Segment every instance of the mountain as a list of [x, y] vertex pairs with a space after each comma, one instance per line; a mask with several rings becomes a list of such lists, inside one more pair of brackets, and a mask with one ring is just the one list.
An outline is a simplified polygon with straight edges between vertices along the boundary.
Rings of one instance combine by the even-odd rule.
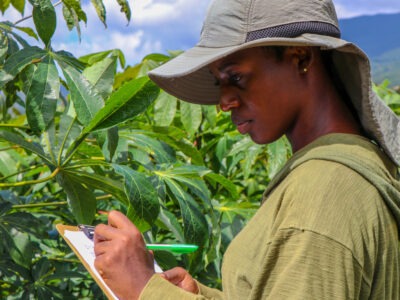
[[368, 55], [371, 60], [373, 79], [377, 84], [386, 79], [390, 81], [392, 86], [400, 85], [400, 13], [394, 14], [380, 14], [369, 16], [363, 16], [352, 18], [339, 20], [339, 24], [342, 32], [342, 38], [355, 43]]

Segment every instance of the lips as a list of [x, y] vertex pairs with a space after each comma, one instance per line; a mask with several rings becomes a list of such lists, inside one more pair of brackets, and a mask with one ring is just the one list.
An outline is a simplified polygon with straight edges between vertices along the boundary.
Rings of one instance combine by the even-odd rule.
[[233, 123], [237, 126], [237, 130], [242, 134], [245, 134], [249, 132], [251, 124], [251, 120], [240, 120], [242, 121], [237, 121]]

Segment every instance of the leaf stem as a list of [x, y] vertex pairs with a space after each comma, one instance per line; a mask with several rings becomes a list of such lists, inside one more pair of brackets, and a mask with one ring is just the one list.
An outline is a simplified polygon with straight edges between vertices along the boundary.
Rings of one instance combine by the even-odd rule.
[[[0, 181], [3, 181], [14, 176], [27, 172], [33, 170], [37, 168], [40, 168], [45, 166], [47, 165], [43, 164], [41, 165], [37, 165], [29, 167], [31, 168], [24, 169], [20, 171], [14, 173], [0, 178]], [[5, 149], [0, 149], [0, 152], [4, 150]], [[9, 147], [12, 149], [15, 147]]]
[[[33, 15], [29, 15], [25, 17], [24, 17], [21, 19], [15, 22], [14, 21], [14, 25], [16, 25], [22, 22], [31, 18], [32, 18]], [[55, 7], [59, 5], [64, 1], [61, 0], [60, 1], [55, 3], [53, 6]]]
[[58, 166], [49, 177], [48, 175], [48, 177], [36, 180], [23, 181], [14, 183], [0, 183], [0, 188], [16, 187], [21, 186], [27, 185], [36, 184], [48, 181], [53, 178], [59, 173], [60, 169]]

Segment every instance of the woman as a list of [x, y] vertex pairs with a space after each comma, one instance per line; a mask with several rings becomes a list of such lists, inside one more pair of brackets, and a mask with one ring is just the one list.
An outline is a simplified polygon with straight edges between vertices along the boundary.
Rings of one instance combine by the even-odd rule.
[[116, 211], [109, 214], [109, 226], [100, 225], [96, 228], [95, 251], [97, 256], [95, 265], [107, 283], [121, 299], [236, 299], [400, 299], [400, 263], [398, 235], [400, 220], [400, 187], [398, 168], [400, 157], [400, 120], [372, 93], [368, 58], [353, 44], [341, 40], [334, 8], [330, 0], [215, 0], [210, 6], [198, 45], [148, 74], [160, 87], [179, 98], [193, 103], [218, 104], [225, 111], [231, 112], [233, 122], [242, 134], [249, 134], [255, 143], [266, 144], [286, 135], [292, 146], [294, 155], [269, 185], [264, 195], [263, 204], [256, 214], [232, 242], [225, 255], [222, 269], [223, 291], [208, 288], [197, 282], [182, 268], [176, 268], [159, 275], [154, 274], [152, 255], [146, 251], [141, 234], [126, 217]]

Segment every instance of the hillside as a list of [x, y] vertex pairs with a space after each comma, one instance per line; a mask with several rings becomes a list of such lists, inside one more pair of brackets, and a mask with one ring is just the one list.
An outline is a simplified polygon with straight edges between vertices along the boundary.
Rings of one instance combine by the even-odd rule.
[[343, 19], [339, 21], [341, 27], [343, 39], [354, 42], [367, 53], [371, 60], [373, 73], [373, 80], [378, 83], [385, 79], [389, 79], [393, 86], [400, 85], [400, 13], [396, 14], [381, 14], [370, 16], [364, 16], [347, 19]]

